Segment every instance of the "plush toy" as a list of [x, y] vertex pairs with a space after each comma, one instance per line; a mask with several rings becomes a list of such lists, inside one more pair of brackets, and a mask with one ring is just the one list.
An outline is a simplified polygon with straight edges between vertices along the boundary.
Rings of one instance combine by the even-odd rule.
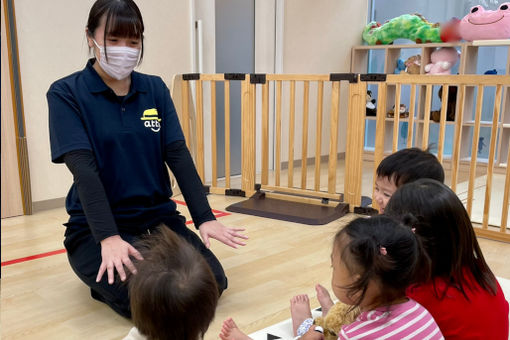
[[459, 54], [454, 47], [443, 47], [436, 50], [431, 53], [431, 62], [425, 66], [425, 72], [428, 74], [447, 75], [451, 74], [451, 68], [456, 64], [459, 59]]
[[458, 29], [461, 38], [467, 41], [493, 39], [505, 39], [510, 38], [510, 2], [505, 2], [499, 6], [498, 10], [494, 11], [490, 10], [486, 10], [480, 5], [472, 7], [469, 13], [460, 21]]
[[406, 69], [406, 65], [404, 61], [404, 60], [399, 58], [397, 61], [397, 65], [394, 71], [394, 74], [399, 74]]
[[[400, 104], [399, 115], [400, 118], [407, 118], [409, 115], [409, 113], [405, 104]], [[393, 118], [395, 113], [395, 106], [393, 105], [392, 109], [387, 113], [387, 117], [389, 118]]]
[[369, 90], [367, 90], [366, 101], [366, 116], [376, 116], [376, 105], [375, 107], [376, 100], [374, 99], [372, 99], [372, 92]]
[[[451, 86], [448, 88], [447, 109], [447, 121], [453, 121], [455, 120], [455, 116], [457, 96], [457, 90], [458, 90], [457, 86]], [[430, 119], [436, 122], [440, 122], [440, 110], [436, 110], [431, 112], [431, 114]], [[442, 87], [441, 85], [438, 92], [438, 96], [442, 103]]]
[[449, 22], [444, 25], [444, 29], [439, 23], [434, 23], [428, 22], [421, 14], [405, 14], [392, 19], [383, 24], [373, 21], [366, 25], [362, 34], [363, 40], [367, 42], [369, 45], [390, 44], [397, 39], [408, 39], [420, 43], [436, 43], [445, 41], [455, 41], [459, 39], [456, 31], [450, 29], [456, 26], [456, 21]]
[[326, 316], [316, 318], [314, 321], [314, 324], [320, 326], [324, 329], [324, 340], [334, 340], [338, 339], [338, 335], [340, 331], [342, 326], [350, 324], [355, 321], [360, 313], [359, 307], [349, 311], [351, 306], [338, 302], [331, 307]]
[[421, 55], [416, 55], [408, 58], [405, 62], [406, 67], [405, 72], [409, 74], [420, 74], [421, 62]]

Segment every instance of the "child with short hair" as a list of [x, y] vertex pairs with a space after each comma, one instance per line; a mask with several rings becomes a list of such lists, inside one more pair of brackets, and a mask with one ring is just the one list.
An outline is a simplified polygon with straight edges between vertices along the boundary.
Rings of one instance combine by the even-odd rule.
[[140, 339], [157, 340], [169, 339], [190, 340], [202, 339], [214, 317], [219, 295], [215, 278], [209, 266], [201, 254], [166, 226], [162, 225], [158, 230], [157, 235], [152, 235], [135, 244], [144, 259], [135, 263], [137, 272], [129, 277], [128, 284], [132, 319], [135, 326], [123, 340], [136, 340]]
[[[406, 288], [414, 281], [417, 271], [427, 271], [428, 265], [420, 262], [421, 247], [416, 237], [410, 228], [389, 217], [377, 216], [369, 219], [365, 218], [355, 219], [337, 233], [334, 239], [331, 261], [333, 269], [332, 284], [334, 293], [341, 302], [360, 308], [362, 312], [352, 324], [343, 326], [338, 339], [374, 339], [378, 338], [395, 339], [411, 338], [424, 339], [443, 339], [442, 334], [433, 318], [427, 310], [417, 302], [406, 297]], [[244, 340], [249, 338], [238, 329], [232, 319], [226, 319], [219, 337], [224, 340]], [[300, 339], [323, 339], [323, 334], [316, 332], [313, 325], [305, 334], [299, 333]]]
[[476, 339], [507, 340], [509, 333], [509, 305], [496, 278], [485, 261], [468, 214], [463, 204], [455, 193], [442, 183], [428, 179], [423, 179], [401, 186], [393, 196], [385, 210], [385, 214], [400, 218], [404, 223], [412, 225], [423, 244], [426, 254], [431, 259], [431, 278], [414, 285], [407, 290], [407, 295], [422, 304], [432, 315], [438, 324], [444, 336], [448, 339]]
[[393, 193], [401, 186], [407, 183], [423, 178], [430, 178], [444, 183], [445, 174], [442, 166], [435, 155], [426, 150], [422, 150], [418, 148], [403, 149], [392, 154], [383, 159], [376, 170], [377, 177], [375, 182], [374, 199], [379, 206], [379, 213], [383, 213], [386, 206]]

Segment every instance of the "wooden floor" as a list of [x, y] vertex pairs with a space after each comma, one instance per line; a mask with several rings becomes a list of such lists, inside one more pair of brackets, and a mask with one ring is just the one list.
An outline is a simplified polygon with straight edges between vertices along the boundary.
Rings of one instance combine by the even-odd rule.
[[[250, 239], [246, 247], [236, 250], [214, 241], [211, 247], [222, 263], [229, 278], [229, 287], [220, 299], [215, 319], [204, 339], [216, 339], [223, 320], [229, 316], [234, 317], [240, 327], [249, 333], [286, 319], [290, 317], [289, 300], [294, 294], [305, 293], [310, 295], [314, 307], [318, 305], [315, 295], [314, 286], [318, 282], [330, 288], [330, 256], [332, 237], [336, 231], [356, 216], [351, 214], [325, 226], [309, 226], [237, 214], [233, 214], [219, 218], [225, 225], [246, 227]], [[106, 306], [91, 299], [88, 290], [73, 273], [63, 252], [45, 257], [3, 266], [1, 284], [1, 339], [121, 339], [131, 327], [130, 322], [118, 316]], [[1, 262], [64, 249], [62, 244], [64, 228], [61, 224], [68, 219], [63, 208], [36, 213], [32, 215], [1, 220]], [[495, 274], [510, 279], [510, 244], [480, 239], [484, 254]], [[227, 206], [243, 199], [210, 194], [209, 201], [214, 209], [224, 211]], [[188, 216], [185, 206], [180, 206], [179, 211]]]

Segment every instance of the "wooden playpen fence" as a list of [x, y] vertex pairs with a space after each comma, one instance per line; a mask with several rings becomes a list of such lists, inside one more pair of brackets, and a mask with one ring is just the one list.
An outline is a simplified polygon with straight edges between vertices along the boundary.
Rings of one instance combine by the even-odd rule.
[[[510, 157], [509, 137], [504, 137], [503, 130], [509, 124], [501, 119], [501, 110], [510, 115], [510, 102], [508, 95], [510, 76], [466, 75], [435, 76], [423, 75], [380, 75], [380, 82], [374, 82], [376, 75], [361, 76], [363, 84], [365, 79], [370, 84], [377, 87], [378, 99], [377, 109], [374, 158], [374, 183], [376, 168], [385, 155], [397, 151], [400, 122], [407, 122], [408, 126], [406, 147], [428, 148], [431, 124], [430, 114], [432, 103], [433, 86], [442, 86], [442, 98], [447, 99], [451, 87], [457, 87], [457, 96], [454, 122], [447, 121], [447, 100], [441, 100], [437, 156], [444, 167], [448, 161], [451, 172], [451, 189], [456, 192], [459, 182], [459, 171], [463, 168], [469, 178], [467, 188], [466, 208], [472, 219], [475, 184], [478, 166], [486, 167], [486, 180], [478, 186], [485, 187], [483, 215], [481, 226], [475, 228], [477, 235], [510, 242], [510, 234], [507, 230], [508, 222], [510, 179], [510, 168], [508, 164]], [[489, 228], [489, 216], [493, 187], [493, 180], [495, 168], [506, 176], [501, 204], [500, 224]], [[477, 156], [481, 126], [491, 128], [489, 152], [486, 162], [480, 162]], [[398, 109], [402, 101], [401, 94], [404, 86], [410, 87], [409, 109], [408, 118], [401, 118], [397, 109], [394, 110], [394, 118], [387, 118], [386, 113], [393, 106]], [[496, 88], [491, 121], [482, 121], [482, 108], [484, 104], [484, 90], [488, 87]], [[447, 124], [454, 126], [454, 130], [451, 159], [445, 159], [445, 132]], [[389, 147], [384, 134], [393, 132]], [[361, 146], [357, 145], [358, 152], [364, 152]], [[470, 113], [475, 115], [473, 121], [469, 117]], [[476, 92], [476, 108], [473, 99]], [[500, 157], [495, 156], [498, 147]], [[496, 209], [491, 214], [499, 214]], [[472, 135], [472, 141], [468, 138]], [[354, 112], [349, 114], [360, 114]]]
[[[457, 87], [457, 97], [454, 122], [447, 121], [447, 100], [441, 101], [437, 158], [445, 166], [447, 162], [451, 173], [451, 189], [457, 191], [460, 169], [468, 174], [466, 207], [471, 216], [477, 169], [477, 165], [486, 167], [485, 194], [482, 224], [475, 229], [479, 236], [510, 242], [510, 234], [507, 230], [508, 222], [510, 179], [510, 152], [509, 139], [501, 136], [503, 127], [508, 128], [508, 123], [500, 119], [502, 110], [510, 115], [510, 76], [484, 75], [453, 75], [449, 76], [405, 75], [359, 75], [350, 74], [310, 75], [254, 74], [218, 75], [193, 74], [177, 77], [173, 87], [181, 90], [181, 98], [173, 94], [186, 138], [192, 145], [198, 172], [204, 181], [204, 139], [203, 82], [211, 82], [210, 92], [211, 102], [215, 101], [215, 82], [225, 82], [225, 187], [219, 187], [216, 169], [216, 134], [211, 133], [212, 173], [210, 193], [249, 195], [259, 188], [285, 197], [284, 199], [301, 201], [319, 197], [324, 202], [335, 200], [349, 203], [351, 210], [362, 203], [362, 163], [367, 154], [364, 149], [365, 129], [365, 95], [369, 85], [377, 87], [377, 116], [372, 118], [376, 121], [375, 148], [373, 153], [374, 177], [375, 183], [375, 170], [384, 156], [399, 149], [398, 134], [400, 122], [408, 122], [406, 147], [429, 148], [431, 122], [430, 115], [434, 86], [442, 86], [442, 98], [447, 98], [451, 87]], [[241, 188], [232, 189], [230, 184], [229, 115], [228, 109], [230, 100], [229, 80], [241, 80], [242, 150], [242, 165]], [[299, 158], [301, 175], [297, 186], [294, 180], [295, 144], [296, 132], [301, 133], [301, 146], [310, 144], [309, 132], [310, 116], [315, 122], [315, 134], [313, 158], [313, 184], [308, 185], [308, 147], [302, 147]], [[489, 218], [494, 168], [505, 177], [499, 225], [489, 227]], [[345, 137], [345, 168], [343, 197], [337, 189], [338, 140]], [[486, 162], [480, 162], [477, 156], [481, 126], [492, 127], [488, 158]], [[491, 123], [482, 121], [482, 110], [484, 91], [488, 87], [495, 87], [495, 101]], [[386, 113], [393, 103], [398, 109], [402, 101], [402, 88], [410, 87], [409, 114], [408, 118], [400, 118], [396, 108], [394, 118], [387, 118]], [[287, 181], [282, 180], [282, 151], [284, 127], [282, 121], [284, 117], [288, 120], [287, 156]], [[454, 125], [454, 132], [451, 157], [445, 157], [445, 131], [447, 125]], [[346, 136], [339, 135], [339, 113], [342, 104], [348, 106]], [[270, 122], [273, 118], [274, 125], [274, 161], [273, 178], [270, 182]], [[329, 124], [328, 155], [323, 155], [319, 136], [325, 133], [323, 124]], [[257, 121], [260, 126], [261, 143], [259, 157], [260, 183], [257, 183]], [[327, 156], [327, 185], [321, 184], [321, 156]], [[349, 80], [348, 101], [341, 101], [340, 80]], [[216, 105], [211, 105], [211, 126], [212, 133], [216, 130]], [[312, 83], [316, 92], [315, 105], [310, 109], [310, 90]], [[330, 103], [329, 118], [325, 121], [324, 102]], [[296, 87], [299, 83], [302, 88], [302, 99], [296, 99]], [[301, 123], [296, 130], [296, 111], [301, 112]], [[190, 93], [193, 80], [196, 100], [194, 106]], [[326, 83], [331, 94], [329, 98], [324, 98]], [[388, 129], [393, 135], [390, 141], [385, 137]], [[470, 150], [471, 157], [461, 157], [461, 149], [463, 154]], [[496, 159], [496, 148], [504, 155]], [[469, 113], [474, 113], [474, 120], [466, 118]], [[270, 105], [272, 92], [275, 105]], [[473, 130], [466, 134], [465, 126]], [[288, 89], [286, 96], [283, 90], [286, 85]], [[476, 108], [473, 98], [476, 91]], [[506, 154], [506, 165], [502, 162]]]

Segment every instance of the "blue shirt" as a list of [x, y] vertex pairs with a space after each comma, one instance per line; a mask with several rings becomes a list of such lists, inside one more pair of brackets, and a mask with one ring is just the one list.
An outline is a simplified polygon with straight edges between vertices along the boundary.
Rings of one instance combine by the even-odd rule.
[[[70, 151], [84, 149], [92, 151], [95, 157], [98, 170], [116, 222], [120, 229], [136, 227], [153, 220], [158, 216], [165, 216], [175, 213], [176, 205], [170, 198], [172, 194], [168, 172], [164, 160], [165, 146], [184, 138], [172, 100], [168, 89], [160, 77], [133, 72], [131, 76], [131, 84], [129, 92], [125, 97], [119, 98], [104, 82], [92, 66], [95, 59], [91, 59], [83, 70], [56, 81], [51, 86], [48, 92], [50, 138], [52, 161], [56, 163], [62, 163], [64, 154]], [[86, 219], [74, 183], [66, 198], [66, 209], [70, 216], [69, 224], [86, 224]]]

